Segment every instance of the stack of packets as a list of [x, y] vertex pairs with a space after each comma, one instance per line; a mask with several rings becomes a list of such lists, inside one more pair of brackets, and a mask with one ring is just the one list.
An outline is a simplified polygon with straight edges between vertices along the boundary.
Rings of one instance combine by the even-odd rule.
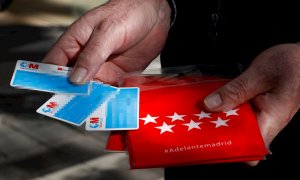
[[110, 151], [119, 151], [128, 152], [130, 161], [130, 165], [131, 169], [191, 165], [216, 163], [241, 162], [264, 159], [268, 152], [261, 135], [256, 118], [249, 103], [245, 103], [229, 111], [212, 113], [206, 111], [203, 107], [203, 101], [206, 96], [229, 81], [228, 79], [224, 79], [200, 75], [181, 75], [176, 75], [140, 75], [128, 77], [124, 82], [123, 86], [130, 87], [140, 87], [140, 92], [139, 129], [126, 131], [113, 131], [110, 135], [107, 144], [106, 149]]
[[121, 130], [138, 129], [139, 88], [134, 87], [126, 88], [119, 88], [107, 85], [100, 82], [93, 81], [83, 85], [76, 85], [69, 82], [68, 78], [71, 71], [71, 67], [60, 66], [40, 63], [22, 60], [18, 60], [15, 68], [11, 82], [11, 86], [18, 88], [56, 93], [36, 111], [39, 113], [61, 121], [75, 125], [80, 126], [85, 122], [85, 129], [90, 131], [105, 130]]

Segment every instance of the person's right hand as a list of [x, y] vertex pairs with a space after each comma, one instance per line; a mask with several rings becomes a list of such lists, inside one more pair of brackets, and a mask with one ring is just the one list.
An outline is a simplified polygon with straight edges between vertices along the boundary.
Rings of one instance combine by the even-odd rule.
[[65, 65], [75, 64], [70, 79], [74, 83], [81, 84], [93, 79], [97, 79], [104, 82], [113, 84], [117, 82], [122, 75], [126, 72], [141, 70], [145, 69], [150, 62], [159, 54], [164, 45], [170, 26], [170, 18], [171, 10], [166, 0], [111, 0], [111, 1], [88, 12], [72, 24], [64, 34], [60, 38], [44, 58], [43, 62], [53, 64], [67, 66]]

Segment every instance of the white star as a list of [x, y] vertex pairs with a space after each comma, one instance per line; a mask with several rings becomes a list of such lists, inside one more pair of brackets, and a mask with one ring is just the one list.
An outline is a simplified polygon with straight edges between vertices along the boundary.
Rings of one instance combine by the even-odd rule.
[[173, 116], [165, 116], [171, 118], [172, 118], [172, 122], [177, 120], [181, 120], [184, 121], [183, 117], [187, 115], [179, 115], [175, 112]]
[[215, 121], [209, 121], [216, 124], [216, 127], [214, 128], [217, 128], [221, 126], [228, 126], [227, 122], [230, 120], [222, 120], [219, 116], [218, 119]]
[[223, 113], [226, 113], [226, 117], [232, 115], [238, 115], [237, 111], [240, 109], [232, 109], [234, 110], [230, 110]]
[[188, 123], [186, 123], [182, 125], [188, 126], [188, 131], [189, 131], [194, 128], [198, 129], [202, 129], [198, 126], [204, 122], [197, 122], [197, 123], [192, 120]]
[[176, 125], [169, 125], [164, 122], [162, 126], [156, 127], [154, 127], [161, 130], [160, 134], [161, 134], [168, 131], [169, 132], [173, 132], [171, 128], [175, 126]]
[[157, 123], [155, 119], [159, 118], [157, 117], [152, 117], [151, 115], [147, 114], [148, 115], [144, 118], [139, 118], [145, 121], [144, 124], [144, 125], [150, 122], [155, 123]]
[[207, 113], [203, 111], [202, 110], [200, 114], [193, 114], [199, 117], [199, 120], [203, 118], [211, 118], [210, 114], [212, 113]]

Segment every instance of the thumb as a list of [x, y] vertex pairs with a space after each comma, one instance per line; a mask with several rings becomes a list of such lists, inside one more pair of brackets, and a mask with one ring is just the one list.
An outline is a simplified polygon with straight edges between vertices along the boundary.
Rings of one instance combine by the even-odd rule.
[[204, 99], [204, 107], [209, 111], [226, 111], [232, 109], [237, 106], [247, 101], [257, 95], [264, 92], [268, 91], [270, 87], [270, 80], [268, 80], [268, 76], [257, 72], [256, 68], [250, 66], [246, 71], [236, 78], [226, 84], [209, 95]]
[[122, 43], [122, 37], [117, 35], [122, 33], [117, 33], [118, 28], [107, 27], [103, 28], [104, 24], [98, 28], [95, 28], [88, 41], [81, 52], [79, 53], [78, 58], [72, 72], [70, 76], [70, 81], [76, 84], [81, 84], [85, 83], [94, 78], [100, 67], [114, 51], [119, 47], [115, 46]]

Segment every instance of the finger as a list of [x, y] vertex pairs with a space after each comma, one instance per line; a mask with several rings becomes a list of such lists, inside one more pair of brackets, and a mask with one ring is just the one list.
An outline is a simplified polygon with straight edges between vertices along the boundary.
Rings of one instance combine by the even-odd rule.
[[[103, 22], [96, 27], [90, 37], [89, 40], [82, 51], [80, 53], [77, 60], [72, 73], [71, 74], [70, 80], [75, 83], [80, 84], [84, 83], [92, 79], [96, 74], [100, 68], [100, 67], [108, 58], [108, 57], [114, 53], [117, 53], [131, 46], [136, 43], [137, 39], [130, 39], [125, 42], [127, 37], [125, 37], [126, 33], [125, 27], [117, 23], [109, 22]], [[133, 34], [130, 35], [137, 37]]]
[[250, 161], [246, 162], [246, 164], [252, 167], [256, 166], [260, 161]]
[[[89, 37], [92, 32], [92, 26], [88, 24], [89, 23], [83, 19], [85, 18], [80, 18], [67, 29], [49, 51], [44, 58], [43, 61], [45, 63], [60, 65], [66, 66], [67, 65], [72, 61], [76, 60], [76, 58], [84, 45], [85, 45], [88, 40]], [[83, 29], [85, 30], [80, 30]]]
[[[145, 69], [149, 64], [159, 53], [163, 47], [170, 27], [170, 21], [169, 17], [165, 17], [159, 16], [161, 17], [154, 26], [148, 34], [137, 43], [121, 55], [115, 56], [111, 56], [106, 62], [101, 65], [99, 70], [94, 77], [95, 78], [103, 82], [111, 84], [118, 84], [122, 83], [124, 73], [129, 72], [135, 71], [139, 71]], [[159, 40], [152, 40], [157, 39]]]
[[64, 51], [65, 48], [64, 48], [57, 43], [47, 54], [44, 58], [43, 61], [45, 63], [58, 65], [65, 66], [67, 65], [69, 61], [69, 57], [72, 57], [72, 55]]
[[276, 93], [270, 93], [262, 95], [259, 96], [254, 99], [254, 103], [256, 108], [254, 109], [255, 111], [258, 122], [262, 136], [265, 142], [266, 146], [269, 146], [270, 144], [273, 140], [278, 134], [288, 123], [297, 111], [298, 107], [298, 102], [296, 106], [294, 103], [290, 103], [289, 97], [291, 97], [287, 94], [281, 95], [279, 95]]
[[[279, 99], [283, 99], [279, 97], [278, 93], [266, 93], [268, 94], [260, 95], [258, 96], [253, 99], [253, 102], [255, 107], [254, 109], [257, 119], [261, 134], [267, 149], [271, 149], [269, 147], [271, 143], [273, 140], [286, 125], [290, 119], [291, 115], [289, 110], [286, 110], [291, 108], [290, 105], [284, 103], [287, 101], [278, 101]], [[252, 167], [257, 165], [260, 161], [249, 161], [245, 163]], [[271, 151], [268, 152], [272, 153]]]
[[122, 78], [125, 73], [125, 71], [117, 65], [112, 62], [108, 61], [108, 62], [103, 63], [100, 68], [96, 75], [95, 74], [95, 79], [96, 79], [102, 82], [113, 85], [119, 86], [122, 82]]
[[[101, 65], [112, 55], [116, 55], [122, 53], [126, 51], [137, 44], [145, 38], [152, 29], [157, 19], [155, 15], [158, 10], [151, 8], [146, 9], [137, 7], [132, 7], [131, 11], [128, 11], [128, 4], [124, 3], [127, 5], [120, 8], [124, 8], [117, 11], [122, 12], [123, 9], [124, 13], [120, 13], [109, 14], [102, 19], [98, 24], [93, 27], [93, 31], [88, 41], [79, 55], [70, 78], [71, 81], [79, 84], [84, 83], [92, 79], [100, 68]], [[107, 9], [113, 8], [117, 8], [115, 7], [111, 7]], [[98, 18], [97, 14], [94, 18]]]
[[264, 92], [268, 91], [272, 86], [274, 80], [269, 77], [265, 74], [259, 72], [256, 67], [251, 67], [235, 79], [226, 84], [222, 87], [218, 89], [214, 92], [207, 96], [204, 101], [204, 106], [207, 110], [212, 111], [226, 111], [232, 109], [237, 106], [247, 101], [257, 95]]
[[[294, 104], [289, 101], [290, 97], [292, 93], [281, 87], [274, 89], [268, 93], [254, 97], [253, 102], [255, 107], [254, 109], [257, 119], [261, 134], [267, 149], [270, 149], [269, 147], [271, 143], [274, 139], [284, 128], [289, 122], [299, 108], [299, 103]], [[256, 166], [260, 161], [251, 161], [246, 163], [251, 166]], [[269, 153], [271, 154], [273, 153], [269, 150]]]
[[[289, 109], [288, 105], [284, 105], [280, 102], [278, 101], [279, 97], [274, 94], [270, 93], [262, 95], [260, 95], [254, 98], [253, 101], [255, 107], [254, 109], [257, 119], [261, 134], [265, 144], [266, 148], [269, 149], [270, 144], [273, 140], [286, 125], [290, 118], [289, 117], [289, 111], [286, 110], [287, 107]], [[246, 164], [253, 167], [257, 165], [260, 161], [247, 161]]]

